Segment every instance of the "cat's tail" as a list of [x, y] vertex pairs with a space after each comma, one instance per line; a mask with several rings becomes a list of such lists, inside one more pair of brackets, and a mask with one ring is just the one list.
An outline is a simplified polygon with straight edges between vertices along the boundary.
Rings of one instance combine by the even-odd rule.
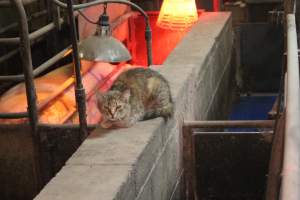
[[173, 106], [171, 103], [170, 105], [162, 107], [163, 108], [158, 108], [151, 110], [147, 111], [143, 117], [142, 121], [143, 120], [147, 120], [159, 117], [163, 117], [165, 121], [166, 121], [173, 116]]

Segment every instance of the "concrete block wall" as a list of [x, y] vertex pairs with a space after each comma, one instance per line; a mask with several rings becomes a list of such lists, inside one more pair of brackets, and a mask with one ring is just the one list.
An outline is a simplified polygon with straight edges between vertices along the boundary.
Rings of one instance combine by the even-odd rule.
[[223, 116], [230, 103], [230, 96], [232, 75], [230, 62], [233, 37], [231, 26], [231, 17], [229, 13], [203, 13], [198, 22], [173, 51], [159, 70], [170, 83], [172, 93], [176, 106], [174, 118], [165, 124], [161, 118], [140, 122], [132, 128], [124, 129], [118, 129], [105, 132], [101, 129], [95, 129], [69, 160], [60, 172], [52, 179], [35, 199], [40, 200], [74, 200], [78, 199], [93, 200], [153, 200], [180, 199], [178, 184], [182, 170], [181, 163], [181, 128], [183, 120], [189, 120], [213, 118]]

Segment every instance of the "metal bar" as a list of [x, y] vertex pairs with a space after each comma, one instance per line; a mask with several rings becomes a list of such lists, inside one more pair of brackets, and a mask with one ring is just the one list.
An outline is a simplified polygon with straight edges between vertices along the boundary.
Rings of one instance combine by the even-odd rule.
[[[11, 2], [8, 0], [3, 0], [1, 1], [0, 2], [0, 7], [6, 7], [11, 6]], [[38, 0], [22, 0], [22, 4], [25, 5], [27, 5], [35, 2]]]
[[28, 112], [19, 112], [17, 113], [0, 113], [0, 118], [9, 119], [25, 118], [28, 117]]
[[[19, 52], [19, 48], [15, 48], [17, 49], [12, 50], [6, 54], [0, 57], [0, 63], [1, 63], [9, 59], [15, 55]], [[13, 28], [18, 26], [18, 23], [16, 22], [14, 23], [13, 23], [7, 26], [0, 30], [0, 34], [5, 32], [12, 28]], [[43, 15], [47, 13], [47, 12], [48, 11], [44, 10], [33, 14], [29, 19], [27, 19], [28, 22], [31, 21], [32, 18], [38, 17]], [[33, 41], [32, 40], [31, 45], [35, 44], [35, 41]]]
[[[19, 23], [16, 22], [12, 23], [0, 29], [0, 34], [2, 34], [13, 28], [17, 27], [19, 25], [17, 24]], [[47, 10], [43, 10], [38, 12], [37, 12], [28, 17], [27, 20], [29, 22], [33, 19], [41, 16], [47, 14]]]
[[191, 128], [273, 128], [274, 124], [274, 120], [231, 120], [223, 121], [219, 120], [221, 121], [184, 121], [184, 126], [187, 126]]
[[[67, 48], [63, 50], [45, 62], [39, 66], [35, 69], [33, 71], [33, 76], [36, 77], [38, 76], [54, 64], [65, 56], [68, 51], [70, 51], [70, 48], [72, 47], [67, 47]], [[24, 79], [24, 75], [22, 74], [18, 74], [20, 75], [12, 75], [4, 76], [0, 76], [0, 81], [14, 81], [18, 82], [19, 81], [23, 81]], [[1, 60], [0, 61], [1, 64]]]
[[295, 1], [294, 3], [295, 0], [284, 0], [284, 8], [285, 16], [287, 16], [287, 14], [292, 14], [294, 10], [294, 5]]
[[79, 116], [80, 129], [81, 131], [80, 138], [81, 136], [80, 141], [84, 141], [88, 134], [86, 116], [86, 106], [85, 102], [86, 98], [85, 95], [85, 91], [82, 83], [82, 79], [81, 75], [80, 70], [81, 67], [78, 53], [77, 36], [75, 21], [75, 19], [73, 13], [73, 5], [72, 0], [68, 0], [67, 3], [67, 8], [71, 31], [71, 37], [73, 52], [74, 69], [76, 78], [75, 91], [76, 103]]
[[[41, 36], [48, 33], [54, 29], [56, 27], [54, 22], [52, 22], [41, 28], [29, 34], [29, 38], [30, 42], [31, 42]], [[20, 37], [15, 37], [11, 38], [0, 38], [0, 44], [14, 45], [20, 43]], [[62, 18], [59, 21], [61, 25], [64, 21], [63, 18]]]
[[19, 48], [12, 50], [6, 54], [0, 57], [0, 63], [1, 63], [7, 60], [15, 55], [19, 52]]
[[51, 58], [42, 64], [33, 71], [34, 77], [38, 76], [47, 69], [58, 61], [62, 59], [62, 58], [66, 56], [66, 54], [70, 51], [71, 47], [67, 47], [67, 48], [61, 51]]
[[[79, 130], [80, 126], [81, 125], [75, 124], [49, 124], [39, 123], [39, 125], [37, 126], [42, 127], [58, 128], [78, 128]], [[102, 127], [97, 124], [88, 124], [88, 126], [87, 126], [89, 130], [94, 130], [92, 129], [98, 128], [98, 129]], [[106, 129], [104, 130], [108, 131], [110, 130]]]
[[[282, 62], [281, 72], [280, 85], [278, 95], [274, 104], [271, 111], [267, 114], [274, 119], [275, 119], [274, 132], [272, 143], [271, 150], [267, 180], [267, 183], [265, 193], [265, 200], [279, 199], [280, 188], [281, 180], [281, 175], [283, 159], [284, 139], [285, 120], [286, 114], [283, 108], [284, 106], [282, 105], [284, 102], [286, 89], [283, 88], [286, 86], [285, 80], [286, 70], [286, 66], [287, 62], [286, 55], [282, 55], [283, 64]], [[286, 51], [286, 38], [284, 38], [284, 51]], [[282, 16], [285, 18], [285, 15]]]
[[247, 131], [249, 132], [245, 131], [194, 131], [192, 135], [195, 136], [203, 134], [231, 134], [231, 135], [235, 134], [239, 135], [240, 134], [270, 134], [274, 132], [272, 131]]
[[146, 20], [146, 25], [145, 36], [146, 40], [147, 56], [148, 66], [152, 65], [152, 33], [150, 23], [148, 18], [144, 20]]
[[34, 134], [39, 134], [35, 133], [36, 130], [36, 126], [38, 122], [38, 115], [37, 110], [35, 84], [34, 86], [33, 75], [32, 64], [31, 53], [29, 37], [28, 26], [26, 18], [26, 14], [23, 6], [21, 1], [19, 0], [11, 0], [17, 9], [19, 17], [18, 15], [20, 30], [20, 51], [21, 55], [24, 74], [26, 90], [27, 101], [28, 107], [28, 111], [32, 128], [34, 130]]
[[300, 183], [300, 108], [299, 67], [297, 38], [295, 18], [295, 15], [289, 13], [287, 16], [287, 80], [287, 91], [286, 124], [285, 128], [284, 151], [284, 156], [282, 176], [281, 199], [296, 200], [300, 200], [300, 189], [299, 191]]
[[278, 199], [279, 195], [280, 188], [281, 174], [282, 167], [283, 153], [284, 128], [285, 119], [285, 115], [283, 112], [283, 114], [279, 119], [277, 124], [276, 131], [273, 137], [271, 153], [270, 157], [268, 174], [267, 179], [267, 185], [265, 195], [265, 200], [271, 200]]
[[6, 26], [1, 28], [0, 30], [0, 34], [2, 34], [13, 28], [17, 27], [19, 25], [17, 24], [19, 23], [16, 22], [12, 23]]
[[192, 138], [191, 131], [190, 127], [186, 126], [183, 126], [182, 129], [183, 146], [182, 148], [183, 160], [182, 162], [184, 170], [184, 181], [185, 185], [182, 192], [183, 192], [186, 199], [190, 200], [194, 200], [194, 194], [192, 182], [193, 176], [194, 175], [193, 172], [192, 167], [193, 169], [192, 162]]
[[[72, 6], [73, 9], [76, 10], [85, 8], [96, 5], [100, 4], [109, 3], [116, 3], [125, 4], [133, 7], [141, 13], [144, 17], [146, 25], [145, 36], [146, 42], [147, 54], [148, 66], [152, 65], [152, 33], [149, 18], [145, 11], [140, 7], [134, 3], [124, 0], [97, 0], [90, 2]], [[58, 0], [52, 0], [55, 4], [63, 8], [67, 8], [67, 5], [64, 3]]]
[[194, 200], [198, 200], [199, 199], [198, 197], [197, 180], [196, 163], [196, 152], [195, 147], [196, 143], [195, 141], [195, 137], [189, 133], [190, 134], [191, 150], [191, 172], [193, 176], [191, 177], [192, 179], [191, 178], [192, 184], [192, 192], [194, 193], [192, 193]]
[[[4, 55], [0, 57], [0, 63], [1, 63], [11, 58], [18, 53], [19, 53], [20, 48], [19, 50], [19, 48], [18, 48], [11, 50], [11, 51]], [[15, 75], [3, 76], [4, 77], [8, 77], [3, 79], [6, 80], [10, 81], [9, 80], [19, 79], [15, 81], [22, 80], [24, 80], [24, 75], [22, 74], [19, 75]], [[31, 42], [31, 45], [34, 45], [37, 41], [35, 40]], [[1, 75], [0, 77], [0, 82], [1, 80]], [[35, 74], [34, 76], [36, 76]]]
[[10, 1], [17, 11], [20, 33], [19, 31], [20, 37], [20, 51], [22, 60], [23, 70], [25, 78], [26, 94], [27, 98], [28, 110], [29, 119], [32, 131], [32, 139], [34, 151], [34, 158], [35, 162], [34, 169], [36, 177], [37, 186], [36, 188], [36, 192], [40, 189], [41, 185], [40, 166], [40, 161], [39, 157], [40, 153], [40, 137], [39, 133], [37, 129], [38, 120], [38, 116], [36, 100], [36, 94], [34, 82], [33, 80], [32, 65], [31, 53], [29, 36], [28, 25], [26, 18], [26, 14], [21, 0], [10, 0]]

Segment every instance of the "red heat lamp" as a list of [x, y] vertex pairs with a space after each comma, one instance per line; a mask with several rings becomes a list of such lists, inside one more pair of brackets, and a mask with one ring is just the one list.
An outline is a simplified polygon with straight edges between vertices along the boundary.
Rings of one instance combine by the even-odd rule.
[[183, 30], [187, 28], [192, 26], [198, 19], [198, 15], [195, 0], [164, 0], [162, 5], [156, 25], [159, 27], [166, 29], [177, 30]]

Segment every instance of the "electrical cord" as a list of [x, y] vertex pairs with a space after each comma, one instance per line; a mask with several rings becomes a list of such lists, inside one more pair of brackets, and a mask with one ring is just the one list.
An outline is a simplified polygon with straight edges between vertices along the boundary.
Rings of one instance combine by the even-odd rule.
[[87, 21], [90, 23], [94, 24], [98, 24], [99, 23], [95, 22], [92, 21], [79, 10], [77, 10], [79, 14], [80, 15]]

